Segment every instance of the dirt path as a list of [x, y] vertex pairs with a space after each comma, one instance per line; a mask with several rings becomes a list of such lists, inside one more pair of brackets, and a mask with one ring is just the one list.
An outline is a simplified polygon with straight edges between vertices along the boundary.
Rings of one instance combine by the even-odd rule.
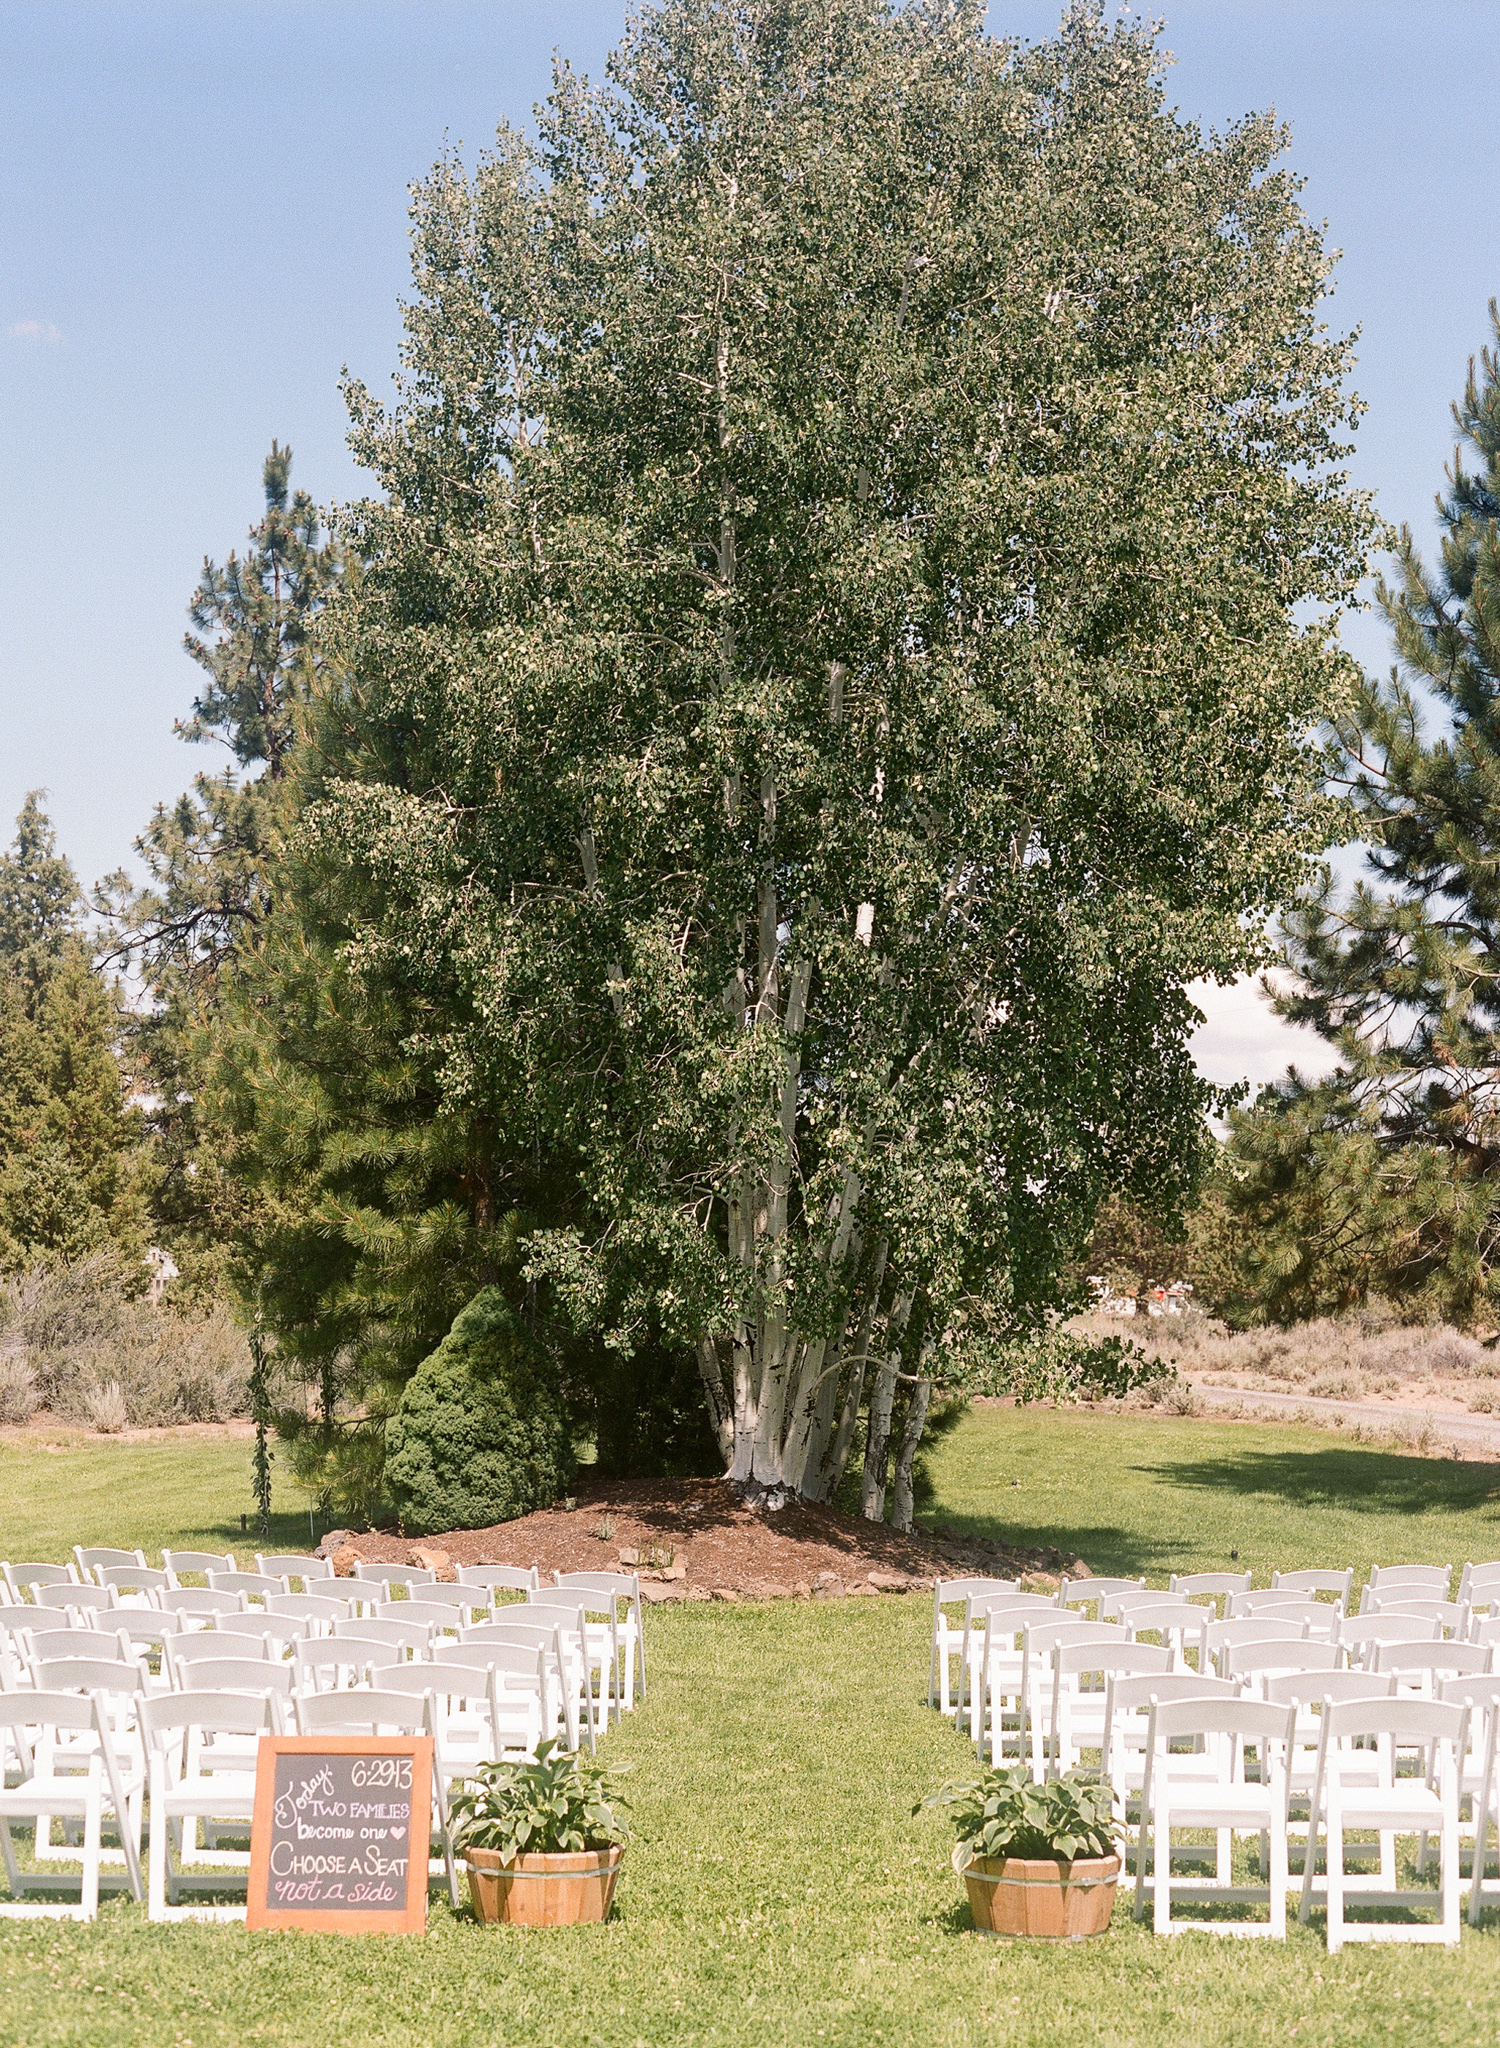
[[1434, 1445], [1451, 1445], [1468, 1454], [1500, 1454], [1500, 1416], [1479, 1416], [1379, 1401], [1348, 1402], [1323, 1397], [1207, 1384], [1194, 1381], [1194, 1391], [1205, 1410], [1236, 1410], [1251, 1416], [1261, 1414], [1278, 1419], [1304, 1417], [1314, 1421], [1350, 1425], [1412, 1439], [1414, 1446], [1425, 1439]]

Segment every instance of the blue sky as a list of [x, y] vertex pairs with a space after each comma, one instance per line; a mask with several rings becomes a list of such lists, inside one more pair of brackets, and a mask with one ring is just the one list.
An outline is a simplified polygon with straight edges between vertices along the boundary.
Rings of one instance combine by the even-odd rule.
[[[185, 607], [205, 553], [223, 557], [256, 515], [260, 460], [274, 435], [295, 448], [297, 480], [323, 502], [356, 494], [337, 385], [342, 364], [379, 387], [394, 366], [405, 274], [406, 187], [450, 140], [472, 155], [502, 116], [521, 121], [546, 89], [554, 45], [595, 75], [623, 23], [623, 4], [523, 0], [0, 0], [0, 822], [13, 816], [26, 789], [44, 785], [65, 846], [86, 881], [125, 861], [154, 801], [172, 796], [210, 756], [173, 739], [197, 674], [180, 649]], [[1491, 217], [1500, 146], [1488, 59], [1493, 0], [1181, 0], [1164, 5], [1172, 100], [1206, 126], [1270, 104], [1289, 122], [1308, 209], [1344, 252], [1331, 319], [1362, 330], [1356, 387], [1370, 403], [1353, 468], [1388, 517], [1427, 533], [1452, 435], [1448, 407], [1488, 330], [1487, 301], [1500, 287]], [[1244, 990], [1213, 995], [1199, 1057], [1216, 1079], [1275, 1072], [1293, 1046]], [[1056, 26], [1058, 6], [1001, 3], [990, 12], [994, 32], [1040, 37]], [[1385, 661], [1379, 626], [1356, 619], [1347, 637], [1361, 659]]]

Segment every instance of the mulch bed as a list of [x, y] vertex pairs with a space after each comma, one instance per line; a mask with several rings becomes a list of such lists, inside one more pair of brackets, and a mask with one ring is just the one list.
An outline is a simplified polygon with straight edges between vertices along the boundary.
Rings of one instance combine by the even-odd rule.
[[331, 1532], [318, 1547], [344, 1575], [360, 1560], [435, 1565], [440, 1577], [452, 1579], [456, 1564], [537, 1565], [545, 1584], [553, 1570], [638, 1570], [644, 1598], [652, 1601], [823, 1598], [929, 1589], [935, 1578], [970, 1572], [1055, 1583], [1059, 1574], [1089, 1576], [1088, 1565], [1053, 1548], [1016, 1549], [949, 1530], [908, 1534], [827, 1507], [791, 1506], [774, 1513], [743, 1503], [724, 1480], [603, 1481], [582, 1487], [574, 1501], [486, 1529], [455, 1531], [417, 1541], [386, 1532]]

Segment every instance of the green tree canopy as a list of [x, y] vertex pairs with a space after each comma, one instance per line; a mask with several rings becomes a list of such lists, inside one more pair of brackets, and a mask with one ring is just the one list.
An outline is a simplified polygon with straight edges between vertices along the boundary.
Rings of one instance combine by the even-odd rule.
[[363, 578], [331, 606], [284, 922], [242, 983], [241, 1029], [222, 1069], [244, 1170], [271, 1187], [322, 1190], [311, 1220], [255, 1253], [290, 1332], [396, 1330], [391, 1358], [415, 1363], [459, 1306], [443, 1292], [502, 1275], [626, 1350], [664, 1340], [693, 1350], [726, 1467], [746, 1487], [827, 1497], [865, 1415], [867, 1513], [909, 1512], [912, 1463], [933, 1379], [1056, 1301], [1103, 1188], [1180, 1201], [1201, 1169], [1206, 1091], [1188, 1056], [1193, 978], [1242, 972], [1321, 834], [1311, 730], [1345, 688], [1329, 622], [1359, 579], [1370, 519], [1340, 473], [1348, 350], [1318, 324], [1327, 260], [1260, 116], [1210, 140], [1166, 110], [1152, 37], [1076, 7], [1056, 40], [1028, 50], [987, 37], [979, 5], [666, 0], [636, 16], [600, 90], [561, 66], [534, 144], [507, 130], [471, 175], [448, 158], [416, 194], [404, 386], [389, 412], [353, 385], [354, 446], [383, 493], [348, 516]]
[[1238, 1205], [1251, 1233], [1250, 1278], [1264, 1312], [1286, 1318], [1352, 1304], [1373, 1288], [1418, 1312], [1494, 1322], [1500, 1303], [1500, 760], [1500, 358], [1489, 348], [1471, 368], [1454, 420], [1461, 440], [1437, 507], [1442, 536], [1437, 564], [1426, 565], [1408, 529], [1400, 534], [1394, 579], [1378, 586], [1398, 658], [1388, 677], [1366, 679], [1336, 724], [1331, 774], [1347, 800], [1346, 835], [1363, 841], [1367, 877], [1345, 892], [1331, 872], [1287, 922], [1287, 962], [1295, 978], [1277, 1006], [1338, 1048], [1337, 1070], [1314, 1084], [1293, 1072], [1237, 1121]]

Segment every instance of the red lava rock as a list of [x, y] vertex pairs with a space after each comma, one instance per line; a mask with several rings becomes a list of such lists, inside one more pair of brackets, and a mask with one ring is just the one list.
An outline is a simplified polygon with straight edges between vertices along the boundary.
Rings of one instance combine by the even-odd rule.
[[690, 1596], [681, 1586], [666, 1586], [654, 1583], [643, 1583], [640, 1589], [642, 1601], [647, 1604], [666, 1604], [683, 1601]]
[[808, 1583], [798, 1581], [793, 1588], [794, 1596], [803, 1600], [811, 1598], [811, 1589]]
[[876, 1590], [882, 1592], [902, 1593], [912, 1590], [912, 1581], [905, 1575], [889, 1573], [876, 1570], [867, 1573], [867, 1583]]
[[335, 1553], [332, 1560], [334, 1575], [342, 1577], [353, 1577], [356, 1565], [364, 1553], [355, 1547], [355, 1541], [350, 1541]]
[[433, 1570], [437, 1580], [451, 1582], [456, 1579], [456, 1572], [450, 1554], [445, 1550], [425, 1545], [413, 1545], [409, 1562], [419, 1567]]
[[737, 1604], [741, 1599], [741, 1594], [736, 1590], [721, 1587], [712, 1589], [711, 1597], [714, 1601], [732, 1604]]
[[633, 1569], [639, 1564], [639, 1553], [636, 1548], [631, 1547], [620, 1549], [617, 1553], [617, 1560], [622, 1568]]

